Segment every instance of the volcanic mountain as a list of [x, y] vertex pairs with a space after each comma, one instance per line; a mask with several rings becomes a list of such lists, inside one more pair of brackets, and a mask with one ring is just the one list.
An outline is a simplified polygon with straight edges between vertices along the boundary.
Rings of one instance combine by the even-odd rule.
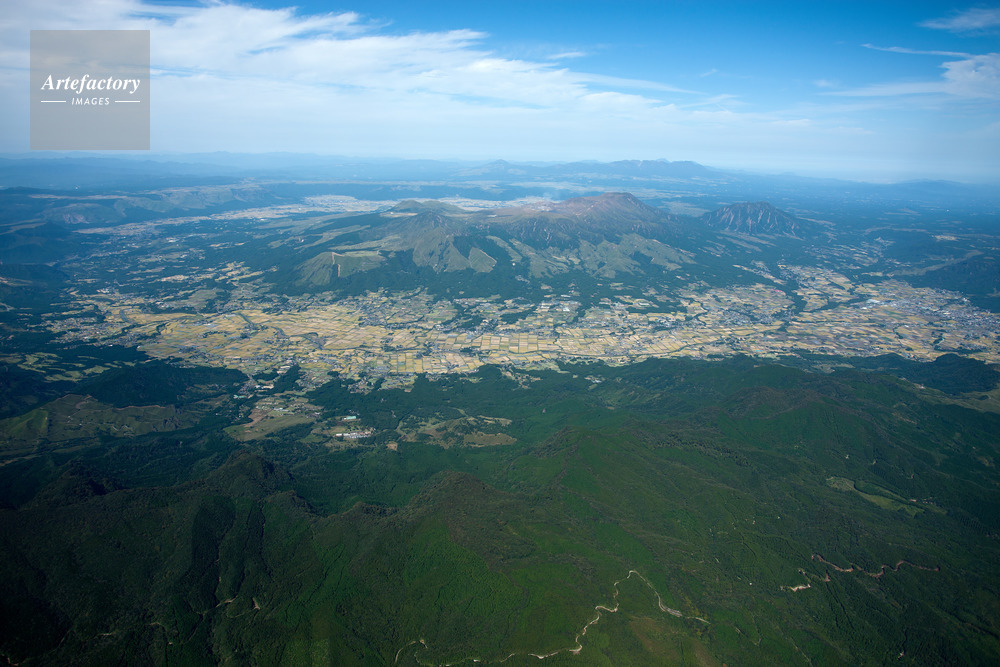
[[489, 232], [506, 232], [525, 241], [544, 241], [548, 243], [575, 245], [581, 238], [592, 243], [618, 239], [627, 234], [638, 234], [647, 238], [665, 239], [678, 234], [678, 228], [675, 219], [663, 210], [645, 204], [629, 193], [606, 193], [599, 196], [573, 198], [560, 202], [542, 202], [478, 213], [474, 219], [474, 225]]
[[704, 223], [711, 228], [750, 235], [772, 235], [799, 236], [810, 228], [811, 224], [776, 208], [768, 202], [742, 202], [723, 207], [702, 216]]
[[[498, 270], [528, 279], [573, 272], [611, 279], [618, 274], [670, 270], [692, 261], [691, 253], [677, 248], [681, 229], [673, 216], [626, 193], [609, 193], [598, 196], [574, 198], [561, 202], [542, 201], [520, 206], [471, 212], [437, 202], [404, 201], [385, 212], [337, 219], [321, 231], [329, 242], [311, 245], [312, 255], [300, 258], [295, 269], [299, 285], [312, 288], [332, 284], [353, 274], [371, 271], [405, 271], [406, 266], [429, 269], [436, 274], [470, 270], [480, 275]], [[325, 249], [316, 255], [316, 245]]]

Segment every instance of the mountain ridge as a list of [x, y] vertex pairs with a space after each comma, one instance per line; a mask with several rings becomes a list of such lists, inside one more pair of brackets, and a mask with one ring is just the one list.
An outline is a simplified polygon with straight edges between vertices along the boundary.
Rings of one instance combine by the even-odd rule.
[[[612, 278], [619, 273], [635, 273], [676, 268], [692, 261], [691, 253], [676, 247], [683, 236], [679, 218], [644, 202], [628, 192], [613, 192], [596, 196], [578, 197], [556, 202], [540, 201], [517, 206], [471, 211], [438, 202], [405, 201], [376, 216], [383, 222], [337, 237], [319, 253], [301, 259], [293, 271], [302, 286], [323, 287], [355, 273], [378, 269], [391, 257], [403, 257], [405, 264], [412, 262], [414, 269], [428, 268], [438, 275], [470, 269], [476, 273], [490, 273], [500, 265], [534, 278], [581, 271], [590, 275]], [[343, 228], [351, 218], [336, 220], [332, 226]]]
[[813, 230], [814, 225], [777, 208], [765, 200], [755, 202], [742, 202], [722, 207], [702, 216], [702, 221], [709, 227], [720, 230], [751, 235], [781, 235], [798, 237]]

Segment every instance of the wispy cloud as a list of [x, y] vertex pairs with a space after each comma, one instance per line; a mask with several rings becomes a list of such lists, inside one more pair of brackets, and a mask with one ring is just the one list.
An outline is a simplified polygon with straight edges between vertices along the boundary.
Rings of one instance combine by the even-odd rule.
[[953, 32], [961, 32], [982, 31], [1000, 28], [1000, 8], [973, 8], [954, 14], [950, 17], [933, 19], [922, 22], [920, 25], [928, 28], [945, 30]]
[[959, 52], [910, 49], [896, 46], [886, 47], [863, 44], [864, 48], [909, 55], [925, 55], [960, 59], [942, 62], [940, 68], [944, 70], [940, 79], [931, 81], [915, 81], [879, 83], [842, 91], [832, 91], [826, 94], [859, 97], [887, 97], [934, 94], [967, 99], [1000, 99], [1000, 54], [996, 53], [977, 55]]
[[885, 47], [878, 46], [866, 43], [861, 45], [865, 48], [879, 51], [913, 55], [922, 55], [952, 57], [972, 57], [972, 54], [960, 52], [910, 49], [908, 48], [895, 46]]
[[[495, 105], [558, 106], [586, 102], [592, 94], [609, 92], [608, 87], [659, 93], [691, 93], [669, 83], [612, 77], [571, 70], [552, 61], [583, 56], [583, 52], [564, 52], [548, 60], [536, 61], [500, 57], [481, 46], [487, 34], [471, 30], [428, 31], [393, 34], [366, 22], [355, 12], [303, 15], [293, 8], [263, 9], [217, 1], [205, 6], [171, 7], [134, 0], [104, 0], [97, 18], [89, 20], [81, 12], [56, 12], [54, 7], [39, 7], [37, 11], [25, 11], [26, 2], [20, 3], [21, 14], [33, 14], [35, 24], [41, 15], [69, 17], [76, 27], [148, 28], [153, 31], [151, 64], [158, 76], [188, 79], [192, 85], [211, 80], [249, 79], [259, 81], [258, 92], [266, 82], [328, 87], [338, 91], [359, 90], [430, 94], [446, 98], [491, 100]], [[634, 94], [629, 97], [640, 105], [660, 103], [661, 99], [645, 99]]]
[[692, 95], [701, 94], [694, 91], [674, 86], [667, 84], [646, 80], [617, 77], [602, 75], [581, 73], [577, 75], [583, 81], [604, 86], [673, 93], [681, 93], [687, 95]]
[[[888, 106], [910, 103], [914, 95], [938, 95], [933, 102], [997, 98], [997, 56], [868, 46], [910, 57], [937, 56], [941, 75], [925, 74], [927, 81], [889, 82], [843, 90], [841, 81], [816, 80], [803, 100], [784, 90], [779, 96], [745, 85], [733, 90], [740, 80], [725, 53], [640, 67], [642, 78], [611, 76], [598, 69], [607, 45], [566, 41], [528, 50], [501, 43], [483, 31], [467, 29], [400, 30], [356, 12], [311, 13], [290, 7], [265, 8], [228, 0], [206, 0], [202, 3], [133, 0], [0, 0], [0, 150], [26, 150], [29, 29], [147, 29], [151, 31], [153, 80], [152, 137], [155, 151], [295, 151], [374, 156], [536, 159], [608, 159], [665, 157], [723, 163], [737, 155], [767, 169], [812, 159], [821, 171], [832, 158], [848, 162], [891, 153], [898, 135], [871, 133], [868, 121]], [[994, 160], [987, 141], [977, 140], [967, 145]], [[628, 71], [625, 60], [604, 71]]]
[[728, 113], [731, 111], [731, 107], [738, 107], [746, 105], [736, 95], [728, 94], [721, 94], [703, 99], [693, 102], [680, 105], [677, 108], [686, 109], [707, 108], [709, 107], [718, 109]]
[[825, 94], [840, 96], [853, 97], [893, 97], [914, 95], [941, 94], [946, 93], [946, 85], [942, 82], [894, 82], [873, 84], [856, 88], [838, 91], [831, 91]]
[[942, 65], [946, 70], [944, 76], [946, 83], [946, 90], [950, 94], [962, 97], [973, 98], [1000, 99], [1000, 53], [990, 53], [952, 62], [947, 62]]
[[67, 4], [58, 0], [8, 0], [0, 17], [0, 50], [8, 67], [0, 71], [0, 150], [26, 150], [27, 122], [28, 29], [150, 29], [153, 78], [152, 145], [158, 151], [297, 151], [375, 156], [570, 159], [602, 157], [663, 157], [675, 143], [662, 138], [681, 133], [681, 125], [692, 122], [690, 114], [671, 106], [674, 98], [690, 101], [704, 96], [661, 81], [622, 78], [587, 72], [564, 63], [584, 53], [565, 49], [557, 59], [503, 57], [487, 46], [489, 36], [475, 29], [395, 31], [390, 24], [377, 24], [354, 12], [310, 14], [291, 8], [269, 9], [226, 2], [166, 5], [138, 0], [105, 0]]

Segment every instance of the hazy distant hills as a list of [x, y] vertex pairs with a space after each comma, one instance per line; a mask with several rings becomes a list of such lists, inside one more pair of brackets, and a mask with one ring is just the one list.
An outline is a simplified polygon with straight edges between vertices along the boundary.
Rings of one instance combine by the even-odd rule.
[[565, 177], [584, 175], [591, 177], [598, 176], [681, 179], [698, 178], [718, 178], [725, 173], [690, 161], [644, 160], [625, 160], [606, 163], [591, 161], [582, 161], [550, 165], [513, 164], [504, 160], [497, 160], [487, 164], [458, 171], [455, 176], [467, 178], [554, 177], [558, 176]]
[[782, 206], [789, 202], [864, 211], [919, 206], [974, 210], [987, 206], [994, 214], [1000, 207], [1000, 191], [995, 184], [972, 185], [943, 181], [913, 181], [885, 184], [717, 169], [688, 161], [651, 160], [583, 161], [560, 163], [514, 163], [501, 160], [483, 163], [430, 160], [374, 159], [296, 154], [152, 154], [110, 157], [93, 153], [76, 156], [21, 154], [0, 156], [0, 188], [29, 187], [63, 191], [79, 191], [109, 188], [157, 188], [231, 184], [254, 180], [276, 201], [303, 191], [301, 184], [289, 188], [288, 181], [308, 182], [307, 194], [340, 194], [381, 199], [402, 199], [394, 195], [394, 184], [405, 184], [410, 196], [438, 198], [452, 196], [507, 200], [530, 196], [560, 199], [617, 190], [643, 191], [643, 199], [681, 196], [701, 199], [709, 210], [729, 202], [764, 199]]

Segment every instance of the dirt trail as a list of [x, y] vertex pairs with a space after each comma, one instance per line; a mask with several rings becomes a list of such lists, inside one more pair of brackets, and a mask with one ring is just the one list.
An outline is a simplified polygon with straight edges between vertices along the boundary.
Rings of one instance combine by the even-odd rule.
[[[819, 554], [813, 553], [810, 559], [825, 564], [837, 572], [844, 573], [851, 573], [856, 572], [866, 575], [875, 579], [879, 579], [888, 572], [897, 572], [904, 564], [918, 570], [940, 572], [940, 566], [929, 567], [918, 565], [909, 561], [901, 559], [893, 566], [883, 564], [877, 572], [869, 572], [853, 564], [845, 568], [828, 561]], [[831, 582], [829, 572], [823, 577], [808, 573], [803, 569], [799, 569], [799, 573], [806, 579], [806, 583], [792, 586], [781, 585], [779, 590], [786, 590], [792, 592], [799, 592], [812, 588], [811, 583], [807, 580], [811, 577], [819, 581], [826, 582]]]
[[[631, 569], [625, 578], [614, 582], [613, 607], [600, 604], [594, 606], [596, 614], [594, 618], [586, 623], [574, 639], [576, 646], [564, 648], [545, 654], [527, 653], [527, 655], [543, 660], [564, 653], [579, 654], [584, 648], [581, 640], [586, 634], [588, 629], [599, 621], [602, 616], [602, 612], [615, 613], [619, 610], [619, 584], [635, 575], [645, 583], [656, 596], [660, 611], [679, 618], [689, 618], [706, 624], [710, 623], [703, 618], [691, 616], [684, 616], [681, 611], [667, 607], [663, 602], [662, 598], [650, 581], [636, 570]], [[419, 643], [425, 650], [429, 648], [423, 639], [411, 641], [397, 652], [394, 663], [398, 663], [401, 654], [409, 647]], [[479, 663], [483, 661], [478, 658], [467, 658], [454, 662], [444, 663], [444, 665], [455, 665], [464, 662]], [[497, 663], [503, 663], [518, 654], [512, 653]], [[418, 664], [432, 664], [421, 662], [417, 659]]]
[[893, 566], [883, 564], [878, 572], [868, 572], [859, 567], [852, 564], [847, 568], [842, 568], [826, 560], [819, 554], [813, 554], [812, 559], [828, 565], [835, 570], [842, 573], [859, 572], [876, 579], [881, 578], [887, 571], [896, 572], [905, 564], [915, 569], [926, 571], [941, 571], [939, 566], [931, 567], [921, 566], [905, 560], [900, 560]]

